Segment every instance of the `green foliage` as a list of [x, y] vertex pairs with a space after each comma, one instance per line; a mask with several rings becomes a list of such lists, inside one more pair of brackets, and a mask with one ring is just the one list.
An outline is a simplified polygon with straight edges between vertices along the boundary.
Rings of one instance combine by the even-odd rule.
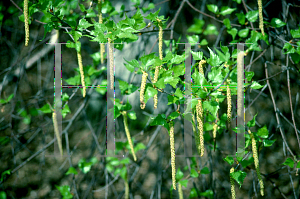
[[69, 199], [73, 198], [73, 196], [70, 192], [70, 187], [68, 185], [60, 186], [55, 185], [55, 186], [60, 192], [63, 197], [63, 199]]

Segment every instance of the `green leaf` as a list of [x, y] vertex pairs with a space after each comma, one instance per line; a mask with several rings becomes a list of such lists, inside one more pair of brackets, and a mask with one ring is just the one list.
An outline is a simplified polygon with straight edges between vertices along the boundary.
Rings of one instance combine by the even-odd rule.
[[[214, 67], [210, 70], [212, 71], [208, 73], [208, 79], [211, 81], [213, 82], [211, 83], [218, 84], [222, 83], [224, 77], [222, 73], [222, 68], [220, 67]], [[218, 60], [220, 61], [219, 63], [223, 61]]]
[[299, 57], [300, 53], [300, 47], [297, 47], [298, 53], [291, 53], [290, 55], [293, 61], [297, 64], [300, 62], [300, 55]]
[[297, 29], [293, 30], [290, 31], [293, 38], [300, 38], [300, 26], [298, 30]]
[[255, 114], [252, 120], [247, 123], [247, 125], [250, 129], [250, 127], [254, 127], [255, 125], [255, 119], [257, 115], [258, 114]]
[[212, 12], [216, 14], [218, 14], [219, 10], [218, 12], [218, 7], [216, 5], [212, 4], [207, 4], [207, 9]]
[[230, 22], [231, 21], [227, 18], [223, 20], [223, 22], [227, 29], [230, 29], [231, 27]]
[[140, 150], [144, 149], [147, 147], [142, 143], [138, 143], [134, 148], [135, 153], [136, 152]]
[[208, 168], [207, 167], [203, 167], [205, 168], [201, 169], [200, 174], [209, 174], [210, 172]]
[[210, 122], [206, 122], [205, 124], [204, 122], [204, 127], [203, 128], [205, 132], [208, 131], [209, 131], [213, 130], [213, 126]]
[[69, 199], [73, 198], [73, 196], [70, 192], [70, 187], [68, 185], [60, 186], [55, 185], [55, 186], [60, 192], [63, 197], [63, 199]]
[[215, 54], [213, 52], [208, 46], [207, 48], [209, 49], [210, 53], [210, 58], [206, 61], [212, 66], [217, 66], [221, 64], [222, 64], [222, 62], [219, 57], [220, 56], [218, 56]]
[[11, 94], [6, 100], [2, 99], [0, 99], [0, 103], [3, 104], [8, 103], [14, 96], [14, 94]]
[[125, 180], [127, 180], [127, 168], [125, 167], [123, 167], [120, 172], [120, 176]]
[[0, 139], [0, 145], [6, 145], [9, 141], [10, 140], [8, 136], [1, 136]]
[[93, 26], [93, 25], [89, 23], [86, 19], [80, 19], [78, 26], [79, 29], [86, 29], [91, 26]]
[[249, 11], [246, 15], [245, 17], [249, 20], [247, 21], [254, 22], [258, 19], [258, 13], [259, 15], [258, 10], [255, 11]]
[[205, 39], [203, 39], [202, 41], [201, 39], [200, 45], [207, 45], [208, 43], [209, 42]]
[[257, 135], [258, 135], [263, 138], [268, 138], [269, 133], [267, 127], [266, 129], [266, 125], [263, 126], [263, 127], [258, 130]]
[[241, 189], [241, 185], [242, 185], [245, 178], [247, 174], [247, 173], [244, 172], [239, 170], [240, 171], [238, 171], [231, 173], [230, 174], [231, 177], [237, 181], [240, 186]]
[[178, 168], [176, 174], [176, 181], [180, 181], [183, 177], [184, 175], [180, 168]]
[[194, 52], [191, 50], [191, 54], [192, 54], [194, 60], [202, 60], [203, 58], [203, 52], [202, 51]]
[[211, 190], [206, 190], [205, 192], [201, 192], [200, 195], [205, 197], [209, 197], [211, 199], [213, 198], [213, 191]]
[[197, 193], [196, 189], [194, 187], [192, 188], [191, 189], [190, 193], [189, 198], [194, 198], [198, 196]]
[[294, 162], [291, 158], [287, 158], [283, 164], [284, 165], [286, 165], [290, 167], [291, 168], [295, 167], [294, 166]]
[[78, 165], [78, 166], [83, 173], [85, 174], [89, 172], [91, 168], [95, 163], [95, 161], [85, 162], [87, 161], [83, 158], [79, 160]]
[[194, 169], [192, 167], [191, 171], [191, 175], [190, 173], [191, 177], [196, 178], [199, 176], [198, 172]]
[[77, 175], [75, 174], [79, 174], [78, 173], [74, 167], [70, 167], [66, 173], [65, 175], [73, 174]]
[[223, 6], [221, 9], [220, 14], [224, 16], [230, 14], [237, 9], [235, 8], [230, 8], [227, 6]]
[[[291, 44], [287, 42], [286, 44], [285, 42], [283, 49], [282, 48], [282, 53], [285, 54], [295, 53], [296, 51], [296, 50]], [[284, 50], [287, 50], [285, 53]]]
[[7, 196], [5, 192], [4, 191], [0, 191], [0, 199], [7, 199]]
[[241, 164], [243, 168], [245, 168], [250, 165], [254, 162], [254, 158], [251, 156], [249, 156], [248, 160], [246, 159], [241, 161]]
[[235, 1], [239, 4], [241, 4], [241, 1], [243, 0], [232, 0]]
[[204, 32], [202, 33], [205, 35], [214, 35], [212, 34], [217, 35], [219, 34], [219, 33], [216, 26], [212, 24], [208, 24]]
[[125, 165], [130, 163], [130, 159], [127, 157], [125, 158], [123, 158], [120, 162], [120, 164], [125, 164]]
[[194, 35], [192, 36], [186, 35], [187, 38], [189, 43], [192, 45], [190, 46], [193, 46], [197, 43], [199, 42], [199, 36], [198, 35]]
[[296, 168], [300, 168], [300, 161], [298, 161]]
[[205, 22], [204, 20], [201, 20], [194, 18], [194, 24], [188, 28], [187, 32], [190, 33], [201, 34], [203, 31], [202, 27], [204, 26]]
[[69, 99], [69, 95], [67, 93], [63, 93], [62, 97], [62, 101], [68, 101]]
[[246, 38], [248, 36], [249, 30], [250, 29], [245, 28], [247, 29], [241, 29], [238, 33], [239, 37]]
[[241, 25], [245, 25], [245, 15], [242, 13], [236, 13], [236, 15], [238, 18], [238, 20]]
[[264, 147], [268, 147], [272, 146], [272, 145], [276, 140], [277, 139], [272, 140], [264, 139], [263, 141]]
[[286, 25], [287, 24], [282, 21], [281, 20], [281, 19], [276, 18], [272, 18], [271, 22], [271, 26], [276, 27], [274, 28], [279, 28]]
[[245, 71], [245, 76], [247, 80], [247, 81], [251, 81], [254, 75], [254, 72], [252, 71]]
[[150, 98], [154, 97], [154, 95], [158, 93], [157, 90], [149, 86], [147, 87], [146, 88], [146, 89], [144, 97], [144, 102], [147, 103]]
[[180, 180], [179, 182], [182, 186], [187, 187], [188, 181], [189, 180]]
[[52, 109], [51, 111], [49, 104], [45, 104], [42, 108], [38, 109], [39, 110], [43, 112], [44, 114], [47, 113], [52, 113]]
[[234, 40], [237, 34], [238, 30], [235, 28], [230, 29], [232, 30], [227, 30], [228, 34], [229, 34], [233, 37], [233, 41]]
[[127, 82], [121, 80], [117, 80], [119, 81], [119, 87], [121, 91], [121, 94], [124, 95], [129, 95], [134, 92], [139, 88], [137, 87], [132, 84], [129, 85]]
[[1, 173], [1, 177], [0, 182], [4, 182], [3, 181], [6, 177], [6, 175], [10, 175], [11, 174], [11, 170], [5, 170], [5, 171]]
[[235, 162], [234, 161], [233, 157], [226, 156], [228, 157], [222, 159], [231, 165]]
[[181, 115], [176, 111], [174, 112], [173, 112], [166, 118], [168, 119], [173, 120], [177, 118], [179, 118], [177, 117]]
[[69, 108], [68, 104], [66, 104], [64, 108], [63, 108], [61, 113], [63, 118], [65, 118], [65, 117], [68, 113], [72, 113], [71, 112]]
[[259, 82], [253, 81], [250, 87], [253, 89], [259, 89], [263, 87], [263, 86], [258, 83]]

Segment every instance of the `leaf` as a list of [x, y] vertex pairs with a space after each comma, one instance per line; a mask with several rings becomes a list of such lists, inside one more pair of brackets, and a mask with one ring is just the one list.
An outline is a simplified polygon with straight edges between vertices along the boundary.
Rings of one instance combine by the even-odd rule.
[[66, 104], [64, 108], [63, 108], [61, 113], [63, 118], [65, 118], [65, 117], [68, 113], [72, 113], [71, 112], [69, 108], [68, 104]]
[[0, 199], [7, 199], [7, 196], [5, 192], [4, 191], [0, 191]]
[[224, 16], [230, 14], [237, 9], [235, 8], [230, 8], [227, 6], [223, 6], [221, 9], [220, 14]]
[[216, 56], [218, 55], [214, 54], [212, 50], [208, 47], [208, 48], [210, 52], [210, 58], [206, 61], [212, 66], [217, 66], [221, 64], [222, 62], [219, 57], [220, 56]]
[[245, 71], [245, 79], [246, 77], [247, 81], [251, 81], [254, 75], [254, 72], [252, 71]]
[[187, 38], [189, 43], [192, 45], [190, 46], [193, 46], [197, 43], [199, 42], [199, 36], [198, 35], [194, 35], [192, 36], [186, 35]]
[[[284, 45], [283, 50], [282, 48], [282, 53], [285, 54], [295, 53], [296, 51], [296, 50], [290, 43], [286, 42]], [[284, 50], [287, 50], [285, 53]]]
[[73, 174], [77, 175], [75, 174], [79, 174], [78, 173], [74, 167], [70, 167], [66, 173], [65, 175]]
[[239, 37], [246, 38], [248, 36], [249, 30], [250, 29], [245, 28], [247, 29], [241, 29], [238, 33]]
[[125, 158], [123, 158], [120, 162], [120, 164], [125, 164], [125, 165], [130, 163], [130, 159], [127, 157]]
[[255, 114], [252, 120], [247, 123], [247, 125], [250, 129], [250, 127], [254, 127], [255, 125], [255, 119], [257, 115], [258, 114]]
[[63, 199], [69, 199], [73, 198], [73, 196], [70, 192], [70, 187], [68, 185], [60, 186], [55, 185], [55, 186], [60, 192], [63, 197]]
[[264, 147], [268, 147], [272, 146], [272, 145], [276, 140], [277, 139], [272, 140], [264, 139], [263, 141]]
[[259, 89], [263, 87], [263, 86], [258, 83], [259, 82], [253, 81], [250, 87], [253, 89]]
[[52, 113], [52, 109], [51, 111], [49, 104], [45, 104], [42, 108], [38, 109], [39, 110], [43, 112], [44, 114], [47, 113]]
[[294, 162], [291, 158], [287, 158], [283, 164], [284, 165], [286, 165], [290, 167], [291, 168], [295, 167], [294, 166]]
[[194, 52], [191, 50], [191, 53], [193, 57], [193, 59], [197, 61], [198, 60], [202, 60], [203, 58], [203, 52], [202, 51]]
[[245, 168], [250, 165], [254, 162], [254, 158], [251, 156], [249, 156], [248, 160], [246, 159], [241, 161], [241, 164], [243, 168]]
[[207, 167], [203, 167], [205, 168], [201, 169], [200, 174], [209, 174], [210, 172], [208, 168]]
[[300, 168], [300, 161], [298, 161], [296, 168]]
[[193, 187], [192, 186], [190, 193], [189, 198], [193, 198], [198, 196], [197, 193], [196, 189]]
[[229, 34], [233, 37], [233, 41], [234, 40], [237, 34], [238, 30], [235, 28], [230, 29], [232, 30], [227, 30], [228, 34]]
[[245, 178], [247, 174], [247, 173], [244, 172], [239, 170], [240, 171], [238, 171], [231, 173], [230, 174], [231, 177], [237, 181], [240, 186], [241, 189], [241, 185], [242, 185]]
[[179, 182], [182, 186], [187, 187], [188, 181], [189, 180], [180, 180]]
[[286, 25], [286, 23], [285, 23], [279, 19], [277, 18], [272, 18], [271, 22], [271, 26], [276, 27], [274, 28], [279, 28]]
[[245, 15], [242, 13], [236, 13], [236, 15], [238, 18], [238, 20], [241, 25], [245, 25]]
[[255, 11], [249, 11], [246, 15], [245, 17], [249, 20], [247, 21], [254, 22], [258, 19], [258, 13], [259, 15], [258, 10]]
[[177, 117], [181, 115], [176, 111], [174, 112], [173, 112], [166, 118], [168, 119], [173, 120], [177, 118], [179, 118]]
[[219, 33], [216, 26], [212, 24], [208, 24], [204, 32], [202, 33], [205, 35], [214, 35], [212, 34], [217, 35], [219, 34]]
[[216, 14], [218, 14], [219, 10], [218, 12], [218, 7], [216, 5], [212, 4], [207, 4], [207, 9], [212, 12]]
[[231, 165], [235, 162], [234, 161], [233, 157], [226, 156], [228, 157], [222, 159]]
[[213, 191], [211, 190], [206, 190], [205, 192], [201, 192], [200, 195], [206, 197], [208, 197], [212, 199], [213, 197]]
[[131, 111], [129, 112], [128, 113], [128, 117], [133, 120], [136, 120], [137, 119], [135, 111]]
[[269, 133], [267, 127], [266, 129], [266, 125], [263, 126], [263, 127], [258, 130], [257, 135], [258, 135], [263, 138], [268, 138]]
[[196, 178], [199, 176], [198, 172], [194, 169], [192, 167], [191, 171], [191, 175], [190, 173], [191, 177]]
[[191, 33], [200, 34], [203, 32], [202, 26], [203, 27], [205, 23], [205, 21], [203, 20], [201, 20], [194, 18], [194, 24], [188, 28], [187, 32]]
[[140, 150], [144, 149], [147, 147], [142, 143], [138, 143], [134, 148], [135, 153], [136, 152]]
[[231, 21], [227, 18], [223, 20], [223, 22], [227, 29], [230, 29], [231, 27], [230, 22]]
[[158, 93], [157, 90], [149, 86], [147, 86], [146, 89], [144, 97], [144, 103], [147, 103], [150, 98], [154, 97], [154, 95]]
[[183, 177], [184, 175], [180, 168], [178, 168], [176, 174], [176, 181], [180, 181]]
[[300, 38], [300, 26], [298, 30], [292, 30], [290, 31], [293, 38]]

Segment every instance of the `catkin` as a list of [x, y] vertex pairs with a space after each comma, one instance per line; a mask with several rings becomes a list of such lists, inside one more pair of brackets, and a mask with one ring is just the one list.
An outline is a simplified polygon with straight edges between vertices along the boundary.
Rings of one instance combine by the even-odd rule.
[[231, 121], [231, 93], [229, 85], [227, 83], [227, 120], [229, 124]]
[[258, 4], [259, 14], [259, 27], [261, 30], [262, 35], [264, 36], [263, 20], [262, 7], [262, 0], [258, 0]]
[[170, 143], [171, 159], [172, 175], [172, 182], [174, 190], [176, 190], [176, 176], [175, 159], [175, 151], [174, 134], [174, 126], [173, 121], [170, 121], [169, 126], [170, 124]]
[[197, 119], [198, 125], [199, 134], [200, 142], [200, 156], [202, 157], [204, 154], [204, 141], [203, 124], [203, 115], [202, 100], [200, 99], [199, 98], [198, 103], [196, 106]]
[[[201, 153], [200, 144], [200, 139], [199, 135], [196, 130], [195, 126], [194, 125], [192, 126], [194, 133], [196, 145], [197, 150], [199, 154]], [[192, 119], [194, 123], [195, 124], [196, 124], [194, 114], [192, 114]]]
[[124, 125], [127, 138], [128, 141], [131, 149], [131, 151], [135, 162], [137, 160], [133, 145], [129, 130], [128, 125], [127, 117], [127, 113], [128, 112], [124, 111], [122, 112]]
[[141, 106], [140, 104], [141, 109], [144, 109], [146, 105], [144, 102], [144, 94], [146, 85], [146, 81], [147, 79], [148, 73], [144, 71], [142, 71], [143, 73], [141, 84], [140, 96], [140, 100]]
[[[201, 60], [199, 63], [199, 73], [203, 74], [204, 76], [203, 65], [204, 64], [207, 62], [205, 60]], [[207, 88], [205, 87], [204, 88], [204, 89], [207, 93]]]
[[127, 181], [125, 180], [124, 179], [125, 191], [125, 197], [123, 198], [128, 199], [129, 199], [129, 185]]
[[53, 111], [52, 118], [53, 120], [54, 130], [57, 140], [59, 148], [59, 150], [62, 158], [63, 155], [63, 152], [62, 143], [59, 133], [58, 125], [55, 111]]
[[28, 8], [28, 0], [24, 0], [24, 10], [23, 8], [24, 14], [25, 30], [25, 46], [28, 46], [29, 40], [29, 23]]
[[113, 91], [114, 87], [114, 65], [113, 60], [114, 62], [113, 53], [113, 46], [112, 41], [109, 37], [108, 39], [109, 51], [110, 67], [110, 87]]
[[83, 96], [84, 98], [86, 94], [86, 90], [84, 78], [84, 74], [82, 60], [81, 52], [79, 52], [81, 51], [77, 52], [78, 63], [80, 72], [82, 87], [83, 85]]
[[[231, 188], [232, 199], [235, 199], [236, 198], [235, 189], [234, 183], [234, 179], [230, 176], [230, 180]], [[234, 168], [233, 166], [230, 170], [230, 173], [233, 173], [234, 172]]]
[[179, 182], [178, 185], [178, 189], [179, 199], [183, 199], [183, 195], [182, 186]]
[[[99, 23], [101, 24], [103, 23], [102, 12], [102, 0], [98, 0], [98, 5], [99, 19]], [[101, 64], [105, 63], [104, 62], [104, 55], [105, 49], [104, 44], [100, 44], [100, 50]]]
[[[163, 30], [162, 25], [163, 24], [159, 23], [159, 57], [162, 61], [163, 59], [162, 46]], [[156, 66], [155, 71], [153, 83], [156, 83], [158, 79], [159, 71], [159, 69], [163, 66]], [[154, 96], [154, 109], [158, 108], [157, 107], [158, 100], [157, 95], [156, 93]], [[158, 19], [157, 20], [158, 22], [162, 22]]]
[[248, 132], [250, 135], [252, 142], [252, 149], [254, 160], [255, 167], [259, 181], [260, 186], [260, 190], [261, 196], [264, 196], [264, 187], [263, 180], [262, 180], [259, 168], [259, 163], [257, 151], [256, 142], [254, 136], [249, 129]]

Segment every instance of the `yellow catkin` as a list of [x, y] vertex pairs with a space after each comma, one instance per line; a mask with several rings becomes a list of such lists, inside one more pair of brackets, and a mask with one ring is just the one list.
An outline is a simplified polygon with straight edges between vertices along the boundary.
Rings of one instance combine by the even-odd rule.
[[25, 32], [25, 46], [28, 46], [29, 40], [29, 23], [28, 8], [28, 0], [24, 0], [24, 7], [23, 11], [24, 11]]
[[[201, 153], [200, 144], [200, 140], [199, 135], [196, 130], [195, 126], [194, 125], [192, 126], [194, 133], [196, 145], [197, 150], [199, 154]], [[192, 119], [194, 123], [195, 124], [196, 124], [194, 114], [192, 114]]]
[[63, 155], [63, 152], [62, 143], [59, 133], [58, 125], [55, 111], [53, 111], [52, 118], [53, 119], [54, 131], [57, 139], [59, 150], [62, 158]]
[[109, 51], [110, 67], [110, 87], [113, 91], [114, 87], [114, 65], [113, 60], [114, 62], [113, 51], [113, 46], [112, 41], [109, 37], [108, 39]]
[[200, 99], [199, 98], [198, 103], [196, 106], [197, 119], [198, 125], [199, 134], [200, 142], [200, 156], [202, 157], [204, 154], [204, 141], [203, 124], [203, 115], [202, 100]]
[[146, 81], [148, 76], [148, 73], [144, 71], [142, 71], [143, 73], [142, 79], [141, 83], [140, 96], [141, 109], [144, 109], [146, 105], [144, 102], [144, 94], [146, 85]]
[[[101, 24], [103, 23], [102, 12], [102, 0], [98, 0], [98, 5], [99, 19], [99, 23]], [[104, 62], [104, 55], [105, 49], [104, 44], [100, 44], [100, 50], [101, 64], [105, 63]]]
[[262, 180], [259, 168], [259, 163], [257, 151], [256, 142], [254, 136], [249, 129], [248, 132], [250, 135], [252, 142], [252, 150], [254, 159], [254, 163], [258, 178], [259, 179], [260, 189], [261, 196], [264, 196], [264, 187], [263, 180]]
[[124, 183], [125, 187], [125, 194], [124, 198], [127, 199], [129, 199], [129, 185], [127, 181], [125, 179]]
[[183, 199], [183, 195], [182, 186], [179, 182], [178, 185], [178, 189], [179, 199]]
[[[230, 176], [230, 180], [231, 188], [232, 199], [235, 199], [236, 198], [235, 189], [234, 183], [234, 179]], [[230, 173], [233, 173], [234, 172], [234, 168], [233, 166], [230, 170]]]
[[171, 159], [172, 176], [172, 182], [174, 190], [176, 190], [176, 175], [175, 158], [175, 149], [174, 132], [174, 126], [173, 121], [170, 121], [169, 126], [170, 124], [170, 143]]
[[231, 121], [231, 107], [232, 109], [231, 105], [232, 107], [231, 100], [231, 93], [229, 85], [227, 83], [227, 120], [229, 124]]
[[134, 151], [134, 149], [132, 141], [129, 130], [128, 125], [127, 117], [127, 113], [128, 112], [124, 111], [122, 112], [124, 125], [127, 138], [128, 141], [131, 149], [131, 151], [135, 162], [137, 160], [136, 155]]
[[215, 141], [216, 137], [216, 134], [218, 125], [215, 123], [213, 127], [213, 138]]
[[[161, 22], [158, 18], [157, 20], [159, 23], [159, 57], [162, 61], [163, 58], [162, 47], [163, 30], [162, 25], [160, 22]], [[159, 71], [159, 69], [163, 66], [156, 66], [155, 71], [153, 83], [156, 83], [158, 79]], [[158, 100], [157, 95], [156, 93], [154, 96], [154, 109], [158, 108], [157, 107]]]
[[263, 21], [262, 6], [262, 0], [258, 0], [258, 4], [259, 16], [259, 27], [261, 30], [262, 35], [264, 36], [264, 32]]
[[81, 51], [77, 52], [78, 63], [80, 72], [82, 87], [83, 85], [83, 97], [87, 96], [86, 95], [86, 90], [84, 78], [84, 74], [82, 60], [81, 52], [79, 52]]
[[[203, 74], [204, 76], [203, 65], [204, 64], [207, 62], [205, 60], [201, 60], [199, 63], [199, 73]], [[207, 88], [205, 87], [204, 88], [204, 89], [207, 93]]]

